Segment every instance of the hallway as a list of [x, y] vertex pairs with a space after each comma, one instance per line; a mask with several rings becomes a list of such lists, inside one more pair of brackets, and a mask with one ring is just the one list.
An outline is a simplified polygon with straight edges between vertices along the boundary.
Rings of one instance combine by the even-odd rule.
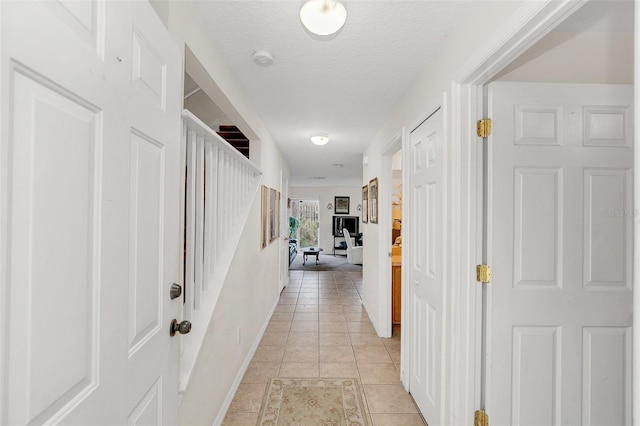
[[280, 300], [262, 340], [228, 411], [224, 425], [256, 425], [267, 382], [272, 377], [286, 377], [357, 378], [363, 386], [365, 399], [372, 425], [425, 425], [410, 396], [406, 394], [399, 380], [400, 338], [382, 339], [377, 336], [361, 302], [362, 274], [358, 272], [310, 271], [290, 271], [290, 283], [281, 294]]

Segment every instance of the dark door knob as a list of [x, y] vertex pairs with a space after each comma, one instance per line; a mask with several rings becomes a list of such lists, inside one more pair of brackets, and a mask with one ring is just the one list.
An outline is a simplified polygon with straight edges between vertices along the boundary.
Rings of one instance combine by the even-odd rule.
[[189, 321], [185, 320], [179, 323], [176, 319], [173, 319], [170, 325], [170, 336], [174, 336], [177, 332], [181, 334], [186, 334], [190, 332], [191, 330], [192, 325]]
[[170, 292], [170, 299], [172, 300], [177, 298], [181, 296], [182, 294], [182, 286], [176, 283], [174, 283], [171, 285]]

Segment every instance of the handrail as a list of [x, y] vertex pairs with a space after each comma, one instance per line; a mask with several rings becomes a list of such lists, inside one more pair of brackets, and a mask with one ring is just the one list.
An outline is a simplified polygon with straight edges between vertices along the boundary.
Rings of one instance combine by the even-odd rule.
[[258, 167], [241, 153], [198, 118], [190, 111], [184, 108], [182, 112], [183, 124], [191, 128], [197, 129], [198, 132], [206, 137], [205, 141], [219, 144], [231, 155], [238, 161], [239, 161], [246, 166], [253, 169], [258, 173], [262, 173]]

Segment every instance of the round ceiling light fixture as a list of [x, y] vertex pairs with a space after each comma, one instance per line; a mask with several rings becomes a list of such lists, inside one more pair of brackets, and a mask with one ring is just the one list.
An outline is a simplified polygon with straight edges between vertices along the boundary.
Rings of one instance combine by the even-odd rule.
[[327, 134], [325, 133], [319, 133], [311, 136], [311, 141], [316, 145], [324, 145], [328, 143], [329, 142], [329, 138]]
[[268, 52], [263, 50], [259, 51], [255, 51], [253, 55], [253, 59], [254, 63], [260, 66], [266, 67], [272, 65], [274, 60], [272, 55]]
[[301, 21], [308, 31], [316, 35], [325, 36], [333, 34], [340, 30], [343, 26], [346, 20], [347, 14], [345, 7], [340, 1], [334, 0], [309, 0], [305, 2], [300, 11], [300, 17]]

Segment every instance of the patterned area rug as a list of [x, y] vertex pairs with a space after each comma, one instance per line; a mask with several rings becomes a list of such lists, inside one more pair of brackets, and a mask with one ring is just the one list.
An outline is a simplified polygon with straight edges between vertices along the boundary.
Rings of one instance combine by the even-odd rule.
[[355, 426], [369, 425], [364, 407], [361, 387], [356, 379], [296, 379], [272, 378], [268, 384], [267, 390], [258, 419], [258, 426], [340, 426], [344, 425]]

